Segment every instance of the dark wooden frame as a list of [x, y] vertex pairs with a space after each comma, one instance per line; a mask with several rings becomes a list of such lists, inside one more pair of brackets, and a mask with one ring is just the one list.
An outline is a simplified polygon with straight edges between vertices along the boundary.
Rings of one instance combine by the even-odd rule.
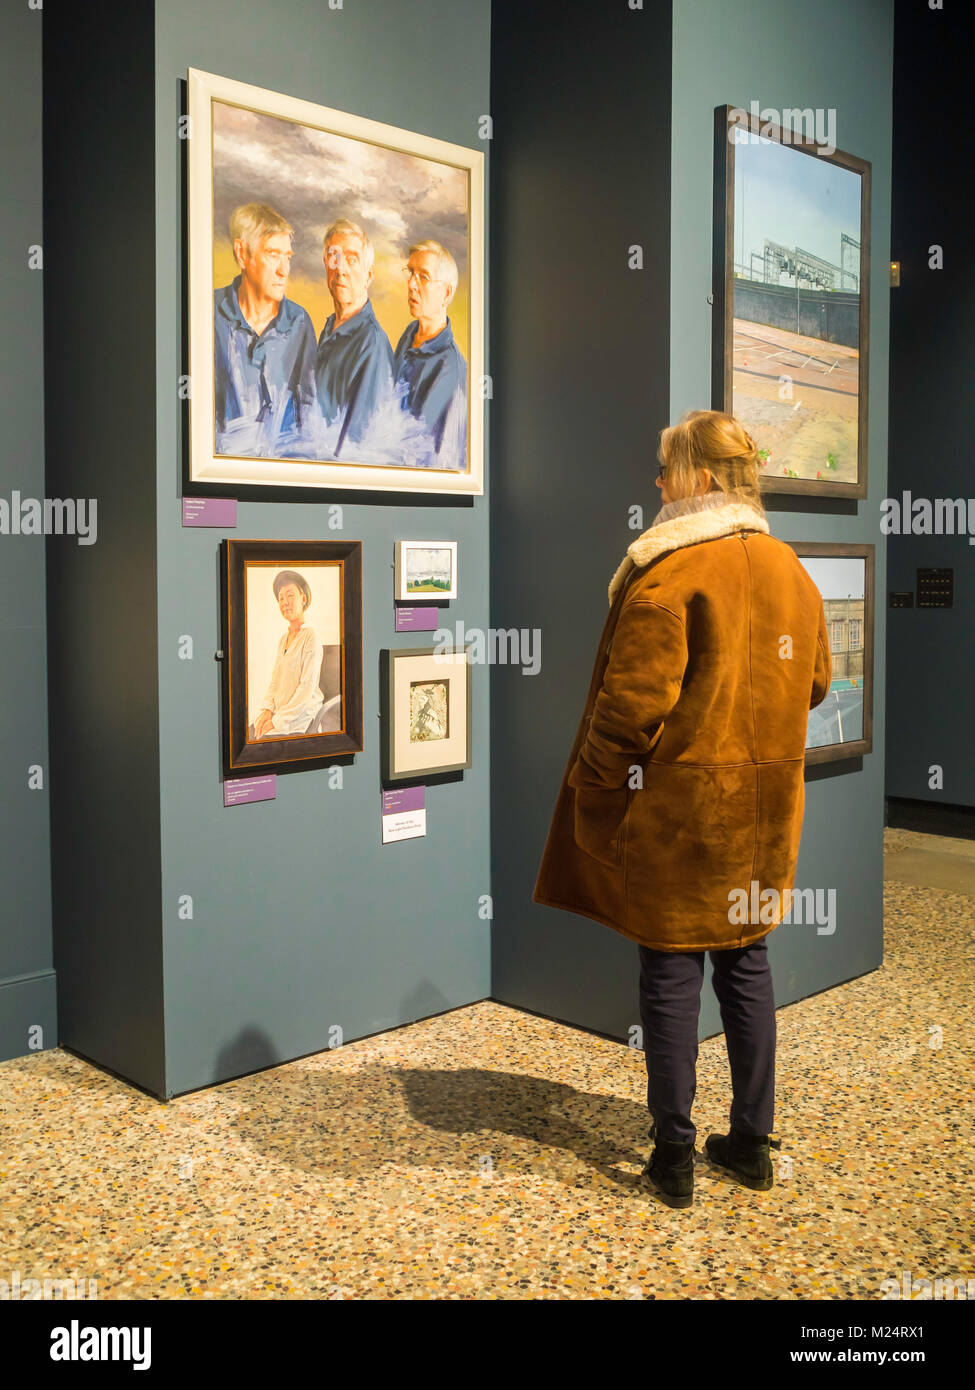
[[[425, 768], [416, 768], [401, 772], [392, 772], [394, 747], [394, 722], [393, 718], [395, 671], [396, 660], [402, 657], [417, 656], [433, 656], [439, 648], [428, 647], [384, 649], [380, 652], [381, 661], [381, 719], [383, 734], [381, 757], [381, 777], [384, 784], [417, 781], [467, 769], [472, 766], [473, 721], [472, 706], [472, 664], [469, 655], [466, 662], [466, 760], [460, 763], [431, 765]], [[467, 645], [464, 650], [471, 651]]]
[[[222, 542], [222, 559], [225, 675], [224, 768], [227, 775], [253, 770], [265, 771], [310, 766], [363, 750], [362, 560], [360, 541], [294, 541], [229, 539]], [[287, 568], [296, 564], [335, 561], [342, 565], [342, 653], [341, 672], [344, 724], [343, 730], [304, 736], [294, 735], [248, 744], [245, 666], [246, 649], [245, 572], [246, 561], [271, 561]]]
[[[729, 138], [730, 125], [775, 140], [805, 155], [839, 165], [861, 176], [858, 408], [858, 474], [856, 483], [836, 483], [825, 480], [762, 476], [763, 492], [858, 498], [867, 497], [869, 358], [869, 319], [871, 171], [870, 162], [836, 149], [831, 155], [818, 154], [819, 145], [787, 130], [784, 143], [781, 128], [739, 108], [726, 105], [715, 108], [714, 139], [714, 188], [712, 258], [713, 305], [712, 330], [712, 408], [733, 413], [733, 326], [735, 145]], [[731, 119], [746, 114], [747, 120]]]
[[787, 542], [798, 556], [809, 558], [855, 558], [864, 560], [864, 624], [863, 641], [864, 663], [863, 686], [863, 737], [838, 744], [806, 749], [805, 758], [806, 765], [859, 757], [872, 751], [874, 651], [874, 600], [875, 548], [873, 544], [859, 543], [837, 543], [802, 541]]

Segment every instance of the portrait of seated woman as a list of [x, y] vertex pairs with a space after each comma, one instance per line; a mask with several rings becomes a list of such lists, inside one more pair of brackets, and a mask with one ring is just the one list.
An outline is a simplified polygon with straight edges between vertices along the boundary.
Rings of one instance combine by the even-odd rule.
[[339, 713], [337, 696], [328, 700], [328, 719], [322, 719], [326, 698], [322, 686], [324, 665], [322, 644], [313, 627], [306, 623], [305, 617], [312, 600], [311, 588], [305, 576], [293, 570], [281, 570], [274, 578], [273, 591], [282, 618], [287, 626], [278, 643], [269, 682], [247, 735], [253, 740], [276, 738], [326, 731], [340, 726], [334, 720]]

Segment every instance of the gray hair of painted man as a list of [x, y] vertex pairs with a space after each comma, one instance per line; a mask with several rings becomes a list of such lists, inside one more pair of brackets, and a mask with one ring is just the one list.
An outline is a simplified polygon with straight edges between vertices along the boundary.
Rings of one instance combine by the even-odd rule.
[[359, 238], [363, 249], [363, 261], [367, 270], [372, 270], [374, 262], [375, 253], [372, 243], [361, 227], [348, 219], [339, 218], [326, 229], [323, 240], [323, 250], [327, 250], [330, 240], [337, 235], [342, 233], [354, 235]]

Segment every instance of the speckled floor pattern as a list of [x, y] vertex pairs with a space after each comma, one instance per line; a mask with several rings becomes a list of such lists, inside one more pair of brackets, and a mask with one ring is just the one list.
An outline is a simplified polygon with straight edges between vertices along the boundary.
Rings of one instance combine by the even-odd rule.
[[[973, 1277], [975, 857], [967, 893], [887, 879], [886, 958], [881, 970], [778, 1011], [776, 1187], [757, 1194], [718, 1174], [697, 1154], [694, 1207], [674, 1212], [638, 1184], [648, 1149], [642, 1053], [489, 1001], [162, 1104], [60, 1049], [0, 1065], [0, 1275], [96, 1278], [98, 1298], [325, 1298], [514, 1299], [531, 1298], [880, 1299], [885, 1277]], [[723, 1037], [701, 1044], [695, 1111], [699, 1152], [710, 1129], [725, 1130], [730, 1093]], [[888, 867], [900, 853], [949, 852], [952, 842], [904, 831], [887, 831]]]

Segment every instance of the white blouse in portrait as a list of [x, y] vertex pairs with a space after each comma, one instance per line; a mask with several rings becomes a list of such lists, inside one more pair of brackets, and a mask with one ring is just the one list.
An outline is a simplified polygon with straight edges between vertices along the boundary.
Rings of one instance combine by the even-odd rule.
[[292, 634], [286, 630], [279, 642], [271, 680], [261, 706], [273, 712], [272, 729], [280, 734], [304, 733], [325, 700], [319, 684], [323, 654], [321, 644], [317, 641], [314, 629], [303, 625], [286, 651], [285, 646]]

